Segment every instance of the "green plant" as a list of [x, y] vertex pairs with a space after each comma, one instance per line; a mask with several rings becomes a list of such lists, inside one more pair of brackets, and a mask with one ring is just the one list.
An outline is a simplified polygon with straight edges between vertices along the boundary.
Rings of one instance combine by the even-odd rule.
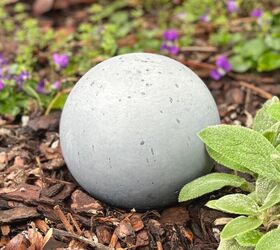
[[[190, 200], [227, 186], [237, 187], [242, 192], [227, 195], [215, 200], [211, 200], [206, 203], [207, 207], [240, 216], [234, 218], [227, 223], [220, 234], [221, 240], [218, 250], [225, 250], [232, 249], [237, 250], [242, 249], [270, 250], [279, 249], [280, 243], [280, 103], [279, 98], [275, 97], [265, 103], [263, 107], [257, 112], [252, 129], [233, 125], [220, 125], [208, 127], [200, 132], [199, 136], [204, 143], [209, 154], [215, 161], [234, 171], [234, 174], [216, 173], [212, 173], [197, 179], [185, 185], [180, 192], [179, 197], [179, 202]], [[254, 178], [254, 182], [249, 182], [245, 179], [239, 176], [238, 173], [244, 173], [250, 175]]]

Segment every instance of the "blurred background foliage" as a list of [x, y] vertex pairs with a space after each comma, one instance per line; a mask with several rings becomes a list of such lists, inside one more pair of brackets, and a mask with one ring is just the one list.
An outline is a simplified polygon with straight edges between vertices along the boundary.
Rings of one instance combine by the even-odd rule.
[[[0, 113], [14, 115], [31, 112], [34, 108], [48, 111], [62, 108], [68, 94], [75, 83], [83, 74], [96, 64], [114, 55], [138, 51], [142, 51], [165, 54], [181, 61], [196, 60], [215, 66], [216, 57], [223, 54], [228, 58], [233, 72], [270, 72], [280, 68], [280, 1], [228, 0], [230, 1], [196, 0], [129, 0], [99, 1], [80, 7], [72, 7], [62, 11], [51, 11], [38, 17], [32, 13], [32, 5], [23, 1], [17, 1], [13, 3], [9, 0], [0, 0], [0, 68]], [[171, 29], [178, 33], [178, 37], [172, 42], [179, 49], [175, 53], [171, 53], [161, 47], [164, 41], [163, 33]], [[187, 49], [192, 46], [215, 49], [206, 58], [196, 58], [196, 54], [190, 54]], [[60, 62], [53, 58], [55, 53], [65, 57], [68, 65], [62, 67]], [[76, 18], [77, 12], [83, 18]]]

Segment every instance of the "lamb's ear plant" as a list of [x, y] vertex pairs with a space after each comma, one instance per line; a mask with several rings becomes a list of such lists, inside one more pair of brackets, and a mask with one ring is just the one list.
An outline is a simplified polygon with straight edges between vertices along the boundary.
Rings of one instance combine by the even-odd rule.
[[[260, 250], [273, 250], [280, 249], [280, 103], [279, 98], [275, 97], [265, 103], [263, 107], [257, 112], [252, 129], [240, 126], [230, 125], [219, 125], [208, 127], [200, 132], [199, 136], [206, 146], [206, 149], [211, 157], [217, 162], [232, 170], [234, 174], [216, 173], [212, 173], [197, 179], [185, 185], [180, 192], [179, 197], [180, 202], [190, 200], [222, 188], [226, 186], [239, 187], [240, 193], [229, 194], [215, 200], [211, 200], [206, 203], [207, 207], [235, 215], [224, 227], [220, 235], [221, 240], [218, 250], [249, 250], [253, 249]], [[239, 176], [239, 173], [245, 173], [251, 175], [254, 181], [249, 182], [245, 179]]]

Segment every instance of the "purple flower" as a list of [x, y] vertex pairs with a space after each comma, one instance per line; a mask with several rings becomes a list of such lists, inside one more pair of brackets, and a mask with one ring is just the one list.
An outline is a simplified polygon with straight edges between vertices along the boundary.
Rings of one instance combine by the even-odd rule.
[[209, 22], [210, 21], [210, 17], [208, 13], [209, 12], [205, 12], [204, 14], [200, 16], [200, 21], [203, 22]]
[[215, 69], [211, 71], [210, 75], [212, 79], [216, 80], [216, 81], [221, 79], [222, 76], [220, 74], [217, 69]]
[[0, 91], [4, 89], [4, 85], [3, 81], [0, 80]]
[[215, 80], [220, 80], [226, 73], [230, 71], [232, 67], [226, 56], [222, 55], [221, 56], [217, 58], [216, 63], [216, 68], [211, 71], [210, 76]]
[[180, 50], [178, 46], [176, 44], [168, 42], [164, 42], [161, 46], [160, 49], [163, 51], [165, 51], [173, 55], [174, 55], [178, 54], [179, 50]]
[[27, 79], [29, 79], [29, 72], [25, 71], [21, 71], [21, 73], [17, 76], [15, 80], [16, 80], [16, 84], [20, 87], [22, 87], [22, 86]]
[[168, 29], [170, 30], [166, 30], [163, 34], [163, 40], [164, 40], [162, 44], [161, 45], [160, 49], [163, 51], [165, 51], [173, 55], [174, 55], [178, 54], [179, 50], [179, 48], [176, 43], [176, 41], [179, 37], [179, 35], [177, 31], [173, 29]]
[[54, 62], [59, 70], [63, 69], [67, 67], [69, 62], [69, 58], [68, 55], [64, 54], [62, 54], [54, 53], [52, 56]]
[[179, 51], [179, 47], [175, 45], [172, 46], [168, 49], [170, 54], [175, 55], [177, 55]]
[[163, 40], [168, 41], [172, 41], [172, 42], [178, 39], [179, 35], [177, 31], [174, 29], [168, 29], [170, 30], [166, 30], [163, 34]]
[[257, 9], [253, 9], [251, 12], [251, 16], [254, 17], [258, 18], [262, 17], [263, 13], [262, 9], [261, 9], [255, 8]]
[[61, 82], [58, 80], [56, 81], [52, 84], [52, 88], [56, 90], [60, 89], [61, 87]]
[[236, 0], [228, 0], [226, 4], [227, 8], [227, 10], [231, 13], [236, 12], [238, 9], [237, 5], [235, 1]]
[[216, 61], [216, 65], [218, 68], [222, 68], [223, 69], [227, 72], [229, 72], [231, 69], [231, 65], [228, 60], [226, 56], [222, 55], [221, 56], [220, 55]]
[[44, 80], [40, 80], [38, 84], [37, 85], [36, 91], [41, 94], [44, 94], [45, 92], [45, 81]]
[[0, 67], [2, 67], [6, 65], [7, 63], [7, 61], [1, 53], [0, 56]]

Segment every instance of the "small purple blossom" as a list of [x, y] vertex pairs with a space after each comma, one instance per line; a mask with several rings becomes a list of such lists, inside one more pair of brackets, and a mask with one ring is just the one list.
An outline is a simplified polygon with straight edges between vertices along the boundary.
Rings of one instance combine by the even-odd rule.
[[4, 89], [4, 84], [2, 80], [0, 80], [0, 91]]
[[231, 13], [236, 12], [238, 9], [237, 4], [235, 0], [228, 0], [226, 3], [227, 10]]
[[173, 29], [168, 29], [170, 30], [166, 30], [163, 34], [163, 43], [161, 45], [160, 49], [163, 51], [165, 51], [173, 55], [179, 54], [178, 53], [180, 49], [177, 45], [176, 41], [179, 37], [179, 35], [177, 31]]
[[220, 55], [216, 61], [216, 65], [218, 68], [222, 68], [223, 69], [227, 72], [229, 72], [231, 69], [231, 65], [228, 60], [226, 56], [222, 55], [221, 56]]
[[200, 16], [200, 21], [203, 22], [209, 22], [210, 21], [210, 17], [208, 13], [209, 12], [205, 12], [204, 14]]
[[179, 51], [180, 50], [178, 46], [174, 45], [172, 46], [168, 49], [170, 54], [175, 55], [177, 55]]
[[222, 55], [218, 57], [216, 61], [216, 68], [211, 71], [210, 76], [215, 80], [219, 80], [227, 73], [232, 69], [232, 67], [226, 56]]
[[53, 60], [55, 64], [59, 70], [63, 69], [67, 67], [69, 63], [69, 59], [68, 55], [64, 54], [54, 53], [52, 56]]
[[7, 61], [1, 53], [0, 56], [0, 67], [2, 67], [6, 65], [7, 63]]
[[27, 79], [29, 79], [29, 72], [25, 71], [21, 71], [21, 73], [15, 78], [16, 82], [16, 83], [19, 87], [23, 87], [22, 86]]
[[178, 39], [179, 35], [177, 31], [174, 29], [168, 29], [170, 30], [166, 30], [163, 34], [163, 40], [167, 41], [171, 41], [173, 42]]
[[52, 88], [56, 90], [60, 89], [61, 87], [61, 82], [58, 80], [56, 81], [52, 84]]
[[212, 70], [210, 74], [211, 78], [217, 81], [221, 79], [222, 76], [220, 74], [217, 69], [213, 69], [215, 70]]
[[169, 42], [165, 42], [161, 45], [160, 49], [163, 51], [165, 51], [173, 55], [177, 55], [180, 49], [179, 48], [175, 43]]
[[254, 17], [258, 18], [262, 17], [263, 13], [262, 9], [256, 8], [251, 11], [251, 16]]
[[41, 94], [44, 94], [45, 92], [45, 81], [44, 80], [40, 80], [38, 84], [37, 85], [36, 91]]

